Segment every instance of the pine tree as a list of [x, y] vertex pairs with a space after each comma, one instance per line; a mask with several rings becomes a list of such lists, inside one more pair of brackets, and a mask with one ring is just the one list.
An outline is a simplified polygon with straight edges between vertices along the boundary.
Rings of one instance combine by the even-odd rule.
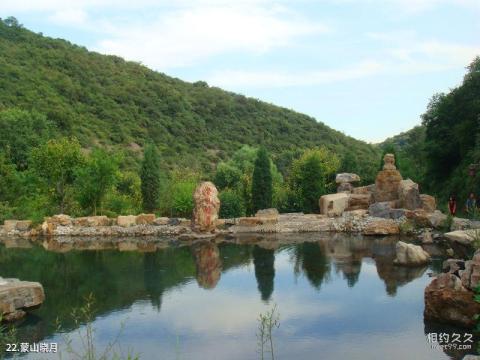
[[265, 148], [263, 147], [259, 149], [255, 163], [252, 180], [252, 199], [254, 211], [255, 211], [272, 207], [272, 195], [273, 191], [270, 159]]
[[144, 158], [142, 164], [140, 177], [141, 179], [141, 188], [144, 211], [153, 212], [158, 206], [158, 202], [160, 191], [160, 172], [158, 158], [158, 154], [156, 148], [153, 144], [146, 144], [144, 152]]

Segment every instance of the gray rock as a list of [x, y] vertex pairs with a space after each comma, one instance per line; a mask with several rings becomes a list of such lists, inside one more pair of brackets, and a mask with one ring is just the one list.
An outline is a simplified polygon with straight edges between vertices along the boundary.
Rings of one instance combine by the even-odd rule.
[[25, 315], [25, 311], [39, 306], [43, 303], [45, 296], [43, 288], [41, 284], [37, 282], [31, 282], [21, 281], [17, 279], [6, 279], [0, 278], [0, 311], [3, 319], [7, 321], [14, 321], [24, 316]]
[[378, 202], [371, 205], [370, 205], [368, 210], [370, 215], [373, 217], [388, 218], [390, 218], [390, 213], [391, 209], [390, 202]]
[[420, 246], [404, 243], [406, 242], [399, 241], [396, 245], [396, 257], [394, 261], [395, 265], [410, 266], [417, 266], [424, 265], [430, 262], [430, 255]]
[[401, 181], [398, 190], [398, 195], [400, 203], [400, 207], [410, 210], [414, 210], [422, 207], [422, 204], [420, 196], [418, 184], [409, 179]]
[[351, 183], [341, 183], [337, 188], [337, 193], [345, 192], [347, 193], [351, 193], [354, 187], [353, 186]]
[[352, 173], [340, 173], [336, 175], [336, 182], [337, 184], [346, 183], [353, 183], [358, 182], [361, 180], [359, 176], [359, 175]]

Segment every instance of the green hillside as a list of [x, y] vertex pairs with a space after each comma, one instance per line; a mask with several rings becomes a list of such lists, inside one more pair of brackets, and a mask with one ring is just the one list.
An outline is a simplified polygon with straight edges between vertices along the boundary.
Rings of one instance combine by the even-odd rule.
[[125, 163], [127, 167], [136, 167], [142, 155], [142, 147], [147, 140], [151, 140], [157, 145], [161, 158], [168, 167], [190, 167], [205, 173], [211, 173], [217, 163], [228, 158], [244, 144], [255, 146], [262, 144], [268, 149], [281, 172], [302, 149], [324, 145], [342, 158], [348, 149], [362, 176], [372, 179], [378, 160], [378, 153], [374, 147], [336, 131], [308, 116], [251, 98], [210, 87], [204, 82], [188, 83], [151, 70], [137, 63], [126, 61], [118, 57], [101, 55], [63, 40], [49, 38], [25, 29], [13, 19], [0, 21], [0, 111], [13, 107], [42, 114], [54, 123], [56, 133], [78, 138], [82, 147], [87, 149], [98, 146], [126, 152]]

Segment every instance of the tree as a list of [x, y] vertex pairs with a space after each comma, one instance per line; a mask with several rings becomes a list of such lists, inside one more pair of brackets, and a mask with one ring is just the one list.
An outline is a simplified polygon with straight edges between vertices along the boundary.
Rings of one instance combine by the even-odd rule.
[[144, 158], [142, 163], [140, 176], [141, 180], [141, 189], [144, 211], [151, 212], [157, 210], [160, 192], [160, 171], [157, 151], [155, 145], [148, 143], [145, 147], [144, 154]]
[[58, 207], [61, 214], [65, 211], [65, 203], [67, 192], [67, 187], [74, 182], [76, 169], [83, 163], [83, 158], [80, 145], [77, 139], [73, 138], [61, 138], [57, 140], [49, 140], [46, 144], [34, 149], [31, 154], [31, 161], [33, 170], [42, 180], [46, 187], [48, 195]]
[[302, 210], [309, 213], [318, 212], [319, 208], [318, 202], [320, 197], [328, 192], [332, 185], [330, 180], [340, 166], [340, 162], [336, 155], [331, 152], [327, 149], [322, 147], [318, 149], [310, 149], [305, 151], [303, 155], [292, 163], [292, 168], [290, 172], [289, 184], [292, 191], [293, 191]]
[[76, 175], [76, 182], [79, 201], [83, 208], [89, 209], [96, 216], [98, 208], [103, 215], [103, 200], [108, 192], [115, 185], [118, 175], [119, 162], [117, 157], [109, 155], [104, 149], [95, 149], [90, 155], [83, 166], [78, 168]]
[[54, 125], [45, 116], [35, 112], [30, 112], [13, 108], [0, 111], [0, 150], [4, 151], [10, 159], [16, 166], [18, 170], [25, 170], [28, 165], [28, 157], [31, 150], [36, 147], [44, 143], [53, 136]]
[[252, 198], [253, 210], [256, 211], [263, 209], [270, 208], [272, 204], [273, 187], [272, 182], [271, 162], [266, 150], [263, 146], [258, 151], [254, 166], [252, 178]]

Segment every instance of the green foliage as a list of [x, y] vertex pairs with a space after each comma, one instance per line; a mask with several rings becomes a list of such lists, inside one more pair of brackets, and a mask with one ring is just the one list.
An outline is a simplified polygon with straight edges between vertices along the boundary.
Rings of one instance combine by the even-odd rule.
[[235, 191], [230, 189], [226, 189], [221, 191], [219, 195], [220, 203], [221, 203], [219, 216], [222, 218], [232, 218], [245, 216], [245, 211], [244, 204], [242, 196]]
[[142, 162], [140, 175], [141, 181], [141, 190], [143, 202], [143, 209], [148, 212], [153, 212], [158, 208], [158, 204], [160, 192], [160, 172], [158, 154], [155, 146], [150, 143], [146, 145], [144, 153], [144, 158]]
[[271, 168], [269, 155], [264, 147], [261, 147], [258, 152], [254, 167], [252, 178], [252, 198], [253, 210], [255, 211], [263, 209], [271, 208], [272, 204], [273, 189]]
[[62, 138], [57, 140], [50, 140], [45, 144], [37, 148], [33, 149], [31, 156], [31, 163], [33, 170], [38, 176], [44, 184], [48, 193], [52, 196], [60, 212], [64, 213], [68, 192], [68, 186], [74, 183], [76, 170], [83, 163], [84, 159], [81, 153], [79, 142], [75, 139]]
[[233, 164], [229, 163], [221, 162], [217, 167], [214, 177], [214, 182], [218, 189], [221, 190], [227, 188], [237, 188], [242, 180], [242, 173], [240, 169]]
[[42, 144], [52, 137], [54, 128], [52, 123], [46, 119], [46, 117], [34, 111], [30, 112], [13, 108], [1, 111], [0, 106], [0, 150], [7, 154], [11, 162], [16, 165], [17, 169], [22, 170], [26, 169], [28, 165], [28, 157], [31, 149]]
[[309, 213], [320, 211], [318, 201], [321, 196], [333, 190], [334, 185], [332, 181], [332, 177], [340, 166], [340, 162], [337, 156], [324, 147], [321, 148], [306, 150], [302, 156], [293, 162], [289, 180], [290, 189], [291, 189], [296, 198], [296, 202], [302, 211]]
[[156, 145], [167, 168], [194, 168], [209, 175], [214, 170], [212, 166], [233, 155], [241, 145], [257, 146], [263, 142], [285, 177], [289, 161], [298, 156], [297, 152], [322, 143], [333, 152], [341, 155], [349, 148], [355, 153], [361, 178], [367, 178], [372, 164], [378, 157], [378, 150], [374, 147], [345, 135], [308, 116], [254, 99], [208, 86], [205, 82], [188, 83], [151, 70], [137, 63], [127, 61], [115, 56], [107, 56], [92, 52], [63, 40], [49, 38], [22, 28], [15, 19], [0, 21], [0, 61], [2, 72], [0, 79], [0, 109], [16, 108], [35, 111], [46, 116], [63, 136], [75, 136], [84, 148], [104, 146], [110, 149], [123, 149], [126, 153], [126, 162], [131, 164], [130, 171], [139, 165], [138, 147], [151, 140]]
[[80, 204], [84, 209], [88, 209], [89, 213], [97, 214], [97, 208], [103, 215], [103, 201], [106, 195], [114, 186], [118, 176], [119, 166], [119, 159], [109, 154], [104, 150], [100, 149], [95, 149], [88, 157], [83, 165], [77, 169], [75, 182], [76, 188], [76, 193]]
[[160, 213], [164, 216], [183, 217], [190, 218], [192, 215], [194, 205], [193, 198], [193, 194], [197, 185], [200, 181], [201, 177], [199, 173], [185, 170], [183, 171], [176, 170], [171, 173], [166, 185], [163, 189], [160, 195]]
[[426, 130], [425, 149], [427, 175], [428, 179], [435, 179], [430, 185], [432, 190], [446, 197], [450, 193], [457, 193], [457, 198], [465, 198], [470, 191], [477, 192], [480, 184], [479, 175], [475, 178], [468, 178], [468, 167], [470, 163], [479, 161], [480, 157], [480, 100], [480, 71], [480, 57], [476, 57], [470, 65], [462, 83], [459, 87], [453, 89], [447, 94], [437, 94], [431, 100], [426, 112], [423, 116], [423, 124]]

